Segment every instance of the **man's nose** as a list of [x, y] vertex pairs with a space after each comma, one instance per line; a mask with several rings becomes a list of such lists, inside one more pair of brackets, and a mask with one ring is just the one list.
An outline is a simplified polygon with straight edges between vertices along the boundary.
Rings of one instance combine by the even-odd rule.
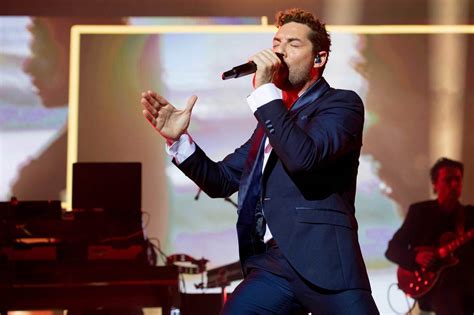
[[285, 56], [285, 51], [284, 46], [285, 45], [281, 44], [276, 47], [275, 47], [272, 49], [274, 53], [284, 56]]

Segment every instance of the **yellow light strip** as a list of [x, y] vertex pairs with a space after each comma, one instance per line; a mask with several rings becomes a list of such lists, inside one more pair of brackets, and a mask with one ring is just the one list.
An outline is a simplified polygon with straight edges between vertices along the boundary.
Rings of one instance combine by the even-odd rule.
[[68, 129], [67, 160], [66, 191], [66, 200], [61, 204], [66, 211], [72, 211], [72, 168], [74, 163], [77, 162], [78, 156], [78, 135], [79, 93], [79, 80], [80, 58], [80, 37], [82, 30], [80, 26], [74, 26], [71, 30], [70, 57], [69, 89]]
[[110, 25], [106, 26], [102, 25], [78, 25], [74, 27], [82, 34], [147, 34], [180, 33], [240, 33], [253, 32], [262, 33], [275, 31], [275, 26], [247, 25], [202, 25], [190, 26], [186, 25], [184, 26], [176, 25], [164, 26], [160, 25], [156, 26], [117, 25]]
[[[251, 32], [254, 33], [261, 33], [274, 32], [276, 27], [272, 25], [217, 25], [181, 26], [140, 26], [114, 25], [110, 26], [90, 25], [74, 26], [79, 35], [82, 34], [142, 34], [165, 33], [243, 33]], [[328, 32], [363, 34], [470, 34], [474, 33], [474, 25], [327, 25]], [[265, 23], [264, 16], [261, 23]]]
[[[71, 36], [70, 66], [69, 101], [69, 113], [67, 163], [67, 180], [65, 205], [66, 210], [71, 210], [72, 194], [72, 167], [73, 163], [77, 162], [78, 154], [78, 124], [80, 52], [80, 36], [84, 34], [147, 34], [192, 33], [226, 33], [230, 34], [241, 33], [275, 33], [275, 26], [265, 24], [265, 17], [262, 17], [262, 25], [219, 25], [197, 26], [123, 26], [114, 25], [112, 26], [94, 25], [80, 25], [72, 27]], [[474, 34], [474, 25], [327, 25], [328, 32], [340, 33], [369, 34]]]
[[340, 32], [344, 33], [347, 32], [359, 34], [456, 34], [470, 34], [474, 33], [474, 25], [346, 25], [328, 25], [327, 28], [329, 32]]

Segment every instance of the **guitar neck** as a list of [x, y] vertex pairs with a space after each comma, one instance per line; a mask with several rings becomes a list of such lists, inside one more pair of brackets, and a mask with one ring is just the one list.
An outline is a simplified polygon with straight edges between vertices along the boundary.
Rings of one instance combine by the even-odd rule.
[[452, 253], [458, 248], [469, 241], [474, 238], [474, 229], [471, 229], [462, 235], [458, 237], [452, 241], [438, 248], [437, 252], [439, 257], [441, 258], [445, 258], [446, 257]]

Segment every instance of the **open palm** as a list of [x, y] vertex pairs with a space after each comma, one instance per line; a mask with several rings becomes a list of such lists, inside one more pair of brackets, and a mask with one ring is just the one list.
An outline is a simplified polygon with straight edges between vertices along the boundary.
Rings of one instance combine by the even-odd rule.
[[152, 126], [165, 138], [170, 141], [177, 141], [181, 135], [186, 132], [190, 122], [192, 110], [196, 102], [197, 97], [193, 95], [188, 100], [185, 108], [181, 110], [178, 109], [170, 103], [162, 96], [155, 92], [150, 91], [142, 93], [141, 103], [144, 107], [143, 114]]

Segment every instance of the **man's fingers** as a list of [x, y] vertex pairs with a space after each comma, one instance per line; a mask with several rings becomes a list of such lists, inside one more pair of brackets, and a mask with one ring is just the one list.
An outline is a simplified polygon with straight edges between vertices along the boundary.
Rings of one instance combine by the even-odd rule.
[[156, 120], [154, 116], [150, 114], [147, 110], [143, 110], [142, 112], [144, 116], [150, 124], [154, 127], [156, 126]]
[[281, 62], [280, 58], [277, 56], [275, 52], [274, 53], [271, 49], [267, 49], [263, 51], [262, 50], [262, 55], [263, 55], [267, 58], [274, 64], [280, 64]]
[[267, 56], [262, 53], [259, 53], [253, 57], [253, 61], [258, 65], [270, 65], [272, 64], [272, 60]]
[[196, 95], [193, 95], [188, 99], [185, 110], [186, 111], [192, 112], [192, 110], [197, 100], [198, 99]]
[[169, 104], [168, 100], [164, 98], [164, 97], [160, 95], [155, 93], [154, 98], [158, 103], [159, 105], [164, 106]]
[[258, 53], [251, 57], [251, 60], [258, 64], [262, 64], [271, 65], [278, 67], [281, 63], [281, 61], [275, 53], [270, 49], [266, 49]]
[[148, 95], [143, 98], [144, 101], [145, 99], [146, 103], [144, 103], [142, 102], [143, 105], [148, 107], [149, 108], [157, 109], [159, 108], [158, 103], [156, 100]]
[[148, 97], [153, 98], [151, 99], [156, 99], [157, 95], [157, 93], [150, 90], [149, 89], [146, 93]]
[[141, 103], [142, 105], [150, 114], [155, 115], [157, 114], [157, 110], [155, 108], [149, 101], [147, 98], [143, 97], [141, 100]]
[[151, 105], [152, 106], [157, 109], [161, 106], [164, 106], [170, 103], [163, 97], [155, 92], [151, 91], [147, 91], [147, 92], [142, 93], [142, 98], [146, 99]]

